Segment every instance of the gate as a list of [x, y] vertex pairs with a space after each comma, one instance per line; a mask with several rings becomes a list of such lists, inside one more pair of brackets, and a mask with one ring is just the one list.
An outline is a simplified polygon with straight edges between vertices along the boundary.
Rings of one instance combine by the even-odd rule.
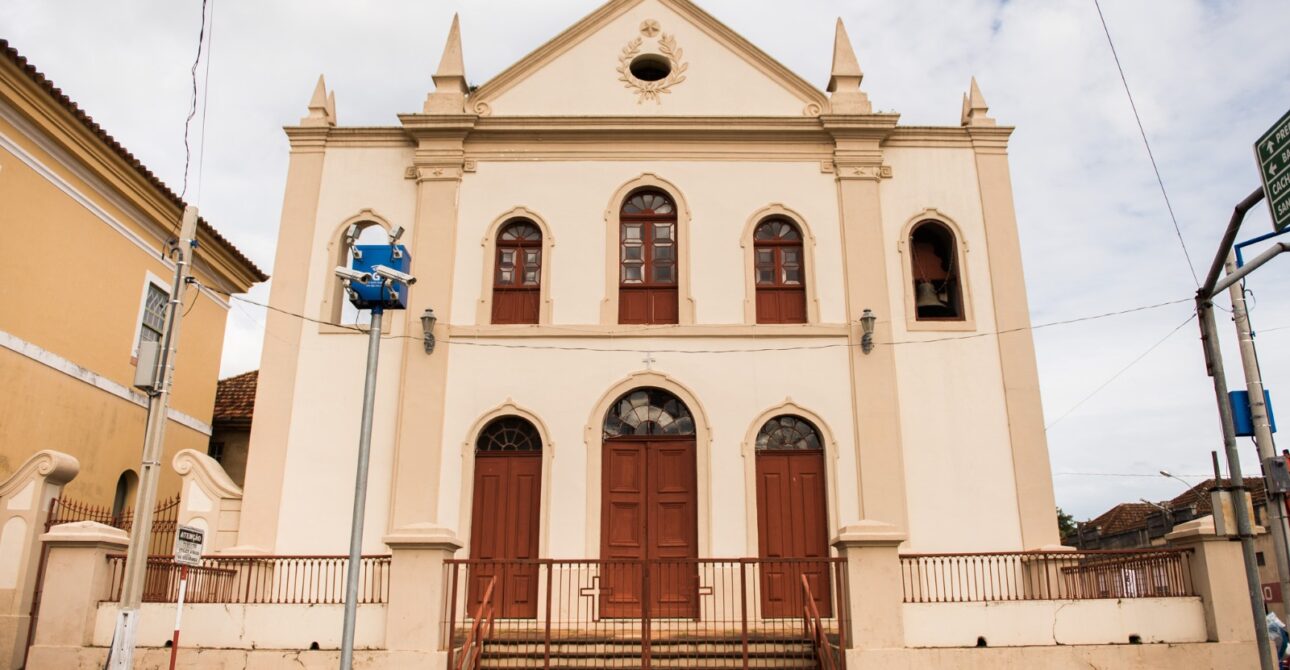
[[[43, 531], [48, 532], [53, 526], [83, 521], [93, 521], [131, 532], [134, 520], [133, 510], [128, 508], [123, 513], [115, 514], [110, 508], [91, 505], [80, 501], [64, 498], [53, 498]], [[177, 520], [180, 497], [176, 496], [159, 501], [154, 509], [154, 517], [148, 547], [149, 555], [170, 555], [173, 550], [174, 538], [178, 524]], [[27, 653], [34, 640], [46, 570], [47, 557], [47, 547], [42, 543], [29, 619], [27, 638], [21, 667], [25, 667]]]

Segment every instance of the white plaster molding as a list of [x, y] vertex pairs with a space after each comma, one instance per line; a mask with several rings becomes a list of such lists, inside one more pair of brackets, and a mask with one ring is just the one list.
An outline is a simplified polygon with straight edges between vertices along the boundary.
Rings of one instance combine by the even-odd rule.
[[20, 487], [28, 483], [33, 477], [43, 477], [48, 482], [59, 485], [64, 484], [75, 478], [79, 471], [79, 461], [71, 455], [53, 450], [41, 450], [31, 456], [7, 479], [0, 483], [0, 498], [12, 496]]
[[241, 500], [243, 491], [227, 474], [220, 464], [209, 456], [192, 449], [185, 449], [178, 452], [172, 460], [172, 467], [182, 477], [193, 477], [205, 491], [223, 499], [233, 498]]
[[[147, 397], [115, 381], [77, 364], [59, 355], [4, 331], [0, 331], [0, 348], [6, 349], [92, 386], [124, 400], [146, 408], [148, 403]], [[211, 436], [212, 429], [209, 424], [173, 408], [168, 408], [167, 418], [206, 436]]]

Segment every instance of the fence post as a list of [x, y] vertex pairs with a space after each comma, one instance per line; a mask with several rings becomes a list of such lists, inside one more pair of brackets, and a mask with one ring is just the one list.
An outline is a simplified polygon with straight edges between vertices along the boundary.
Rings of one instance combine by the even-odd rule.
[[70, 455], [46, 449], [31, 456], [10, 477], [0, 484], [0, 667], [20, 668], [26, 649], [31, 608], [38, 578], [41, 553], [40, 535], [44, 533], [51, 501], [60, 495], [65, 484], [78, 475], [79, 462]]
[[28, 669], [77, 667], [78, 654], [92, 644], [99, 604], [107, 596], [111, 572], [106, 556], [110, 553], [125, 552], [130, 537], [122, 530], [92, 521], [58, 524], [40, 538], [47, 547], [47, 569], [52, 578], [46, 580], [40, 605], [34, 643], [28, 658]]
[[427, 523], [401, 528], [384, 537], [383, 541], [391, 547], [390, 585], [386, 619], [386, 648], [391, 651], [401, 650], [437, 653], [447, 648], [443, 635], [445, 563], [463, 546], [451, 530]]
[[181, 500], [177, 520], [180, 525], [196, 526], [207, 531], [205, 548], [207, 552], [225, 550], [237, 544], [243, 492], [230, 478], [219, 463], [207, 455], [191, 449], [186, 449], [177, 453], [172, 460], [172, 467], [182, 477]]
[[832, 542], [846, 561], [848, 593], [846, 603], [840, 603], [838, 607], [849, 607], [850, 631], [845, 635], [851, 649], [880, 649], [903, 648], [904, 642], [902, 604], [903, 600], [901, 572], [898, 546], [907, 538], [906, 534], [893, 525], [877, 521], [862, 521], [842, 528]]
[[1190, 564], [1194, 590], [1203, 600], [1208, 639], [1212, 642], [1253, 642], [1255, 638], [1248, 591], [1244, 577], [1243, 560], [1240, 543], [1231, 541], [1230, 537], [1216, 535], [1213, 516], [1205, 516], [1179, 525], [1165, 537], [1170, 546], [1194, 549]]

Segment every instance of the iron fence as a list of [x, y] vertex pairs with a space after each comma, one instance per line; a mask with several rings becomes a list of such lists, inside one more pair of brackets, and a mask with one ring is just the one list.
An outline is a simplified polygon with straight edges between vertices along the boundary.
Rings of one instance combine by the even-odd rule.
[[924, 554], [904, 554], [900, 558], [904, 602], [911, 603], [1123, 598], [1181, 597], [1194, 595], [1190, 562], [1191, 549], [1148, 549], [1051, 552]]
[[[348, 558], [344, 556], [212, 556], [203, 559], [202, 565], [189, 568], [185, 601], [196, 603], [284, 604], [343, 604], [345, 600]], [[181, 567], [168, 557], [149, 557], [146, 570], [143, 598], [144, 602], [176, 602], [178, 593]], [[370, 555], [361, 558], [358, 604], [387, 603], [389, 594], [390, 555]], [[109, 602], [119, 602], [124, 578], [125, 555], [108, 555], [110, 578], [104, 599]]]

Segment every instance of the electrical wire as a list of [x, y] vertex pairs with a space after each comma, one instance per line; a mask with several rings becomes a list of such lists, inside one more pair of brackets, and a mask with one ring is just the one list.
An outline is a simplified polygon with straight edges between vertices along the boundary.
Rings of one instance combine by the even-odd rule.
[[[612, 348], [592, 346], [569, 345], [519, 344], [477, 341], [469, 336], [462, 335], [443, 339], [437, 342], [452, 345], [507, 349], [620, 353], [712, 354], [757, 353], [784, 351], [803, 351], [858, 347], [861, 343], [836, 343], [813, 345], [772, 346], [734, 349], [660, 349]], [[1191, 301], [1191, 297], [1120, 310], [998, 331], [990, 331], [922, 340], [907, 340], [874, 343], [880, 345], [896, 345], [927, 344], [955, 340], [962, 340], [1077, 323], [1133, 313]], [[365, 328], [357, 325], [336, 323], [303, 315], [219, 289], [202, 285], [207, 289], [231, 299], [313, 323], [360, 332], [368, 332]], [[404, 335], [386, 335], [382, 339], [408, 339], [420, 341], [421, 337]], [[561, 337], [557, 333], [550, 337]], [[612, 339], [614, 332], [607, 335]]]
[[183, 174], [183, 187], [180, 194], [181, 201], [185, 196], [188, 188], [188, 176], [191, 159], [191, 150], [189, 142], [189, 132], [191, 121], [196, 117], [198, 96], [197, 75], [197, 69], [201, 60], [206, 32], [206, 16], [207, 0], [202, 0], [201, 9], [201, 19], [196, 56], [190, 69], [192, 85], [190, 108], [185, 123], [183, 139], [185, 154], [185, 160]]
[[201, 204], [205, 152], [204, 152], [208, 114], [210, 72], [213, 49], [214, 25], [215, 4], [214, 0], [209, 0], [210, 7], [208, 35], [206, 39], [206, 61], [203, 82], [201, 120], [201, 137], [199, 142], [197, 183], [195, 200], [197, 205]]
[[[1085, 476], [1108, 477], [1157, 478], [1162, 476], [1158, 473], [1115, 473], [1093, 472], [1053, 472], [1053, 476]], [[1174, 476], [1184, 478], [1209, 479], [1213, 475], [1179, 474], [1170, 473]]]
[[1196, 317], [1194, 310], [1184, 321], [1173, 328], [1163, 337], [1115, 373], [1090, 393], [1045, 427], [1046, 432], [1095, 396], [1123, 374], [1143, 359]]
[[1198, 288], [1200, 285], [1199, 278], [1183, 237], [1163, 180], [1134, 100], [1124, 71], [1107, 25], [1099, 0], [1093, 0], [1127, 96], [1136, 122], [1162, 194], [1176, 234], [1195, 284]]

